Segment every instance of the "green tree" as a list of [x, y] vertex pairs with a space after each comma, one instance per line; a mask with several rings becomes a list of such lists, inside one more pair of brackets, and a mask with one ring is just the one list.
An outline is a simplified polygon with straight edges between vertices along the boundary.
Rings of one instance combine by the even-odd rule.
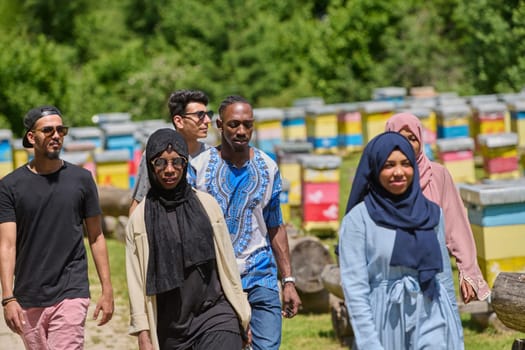
[[21, 136], [23, 129], [22, 116], [32, 107], [42, 104], [55, 104], [67, 114], [68, 98], [67, 86], [71, 72], [68, 63], [74, 55], [74, 51], [69, 48], [47, 40], [44, 36], [38, 36], [34, 38], [5, 33], [0, 36], [0, 46], [9, 49], [0, 50], [0, 92], [0, 115], [6, 124], [9, 124], [15, 135]]

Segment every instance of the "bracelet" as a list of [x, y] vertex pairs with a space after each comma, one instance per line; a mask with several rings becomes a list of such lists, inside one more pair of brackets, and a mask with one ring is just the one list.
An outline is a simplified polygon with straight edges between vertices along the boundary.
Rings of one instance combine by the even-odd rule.
[[15, 296], [11, 296], [9, 297], [3, 298], [1, 303], [3, 307], [7, 305], [8, 303], [12, 301], [16, 301], [16, 297]]
[[284, 277], [281, 282], [283, 286], [287, 283], [291, 283], [295, 284], [296, 280], [295, 277], [289, 276], [288, 277]]

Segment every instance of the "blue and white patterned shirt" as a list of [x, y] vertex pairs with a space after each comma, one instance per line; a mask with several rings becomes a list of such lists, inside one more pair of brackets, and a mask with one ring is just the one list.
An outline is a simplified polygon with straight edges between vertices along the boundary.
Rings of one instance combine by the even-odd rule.
[[277, 267], [271, 247], [268, 229], [278, 227], [283, 223], [279, 199], [282, 187], [281, 177], [276, 163], [266, 154], [253, 146], [253, 158], [246, 162], [242, 167], [238, 168], [228, 161], [222, 159], [216, 148], [211, 148], [190, 161], [193, 169], [190, 182], [193, 186], [214, 196], [222, 208], [229, 231], [233, 246], [244, 290], [255, 286], [263, 286], [271, 289], [278, 290], [277, 277]]

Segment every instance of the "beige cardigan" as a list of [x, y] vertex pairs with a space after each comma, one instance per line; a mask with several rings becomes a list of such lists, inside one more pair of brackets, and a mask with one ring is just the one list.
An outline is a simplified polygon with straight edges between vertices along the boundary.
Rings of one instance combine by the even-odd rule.
[[[155, 296], [146, 296], [146, 280], [149, 251], [148, 240], [145, 228], [144, 213], [144, 201], [141, 201], [133, 212], [128, 222], [126, 230], [126, 269], [130, 303], [130, 323], [129, 334], [135, 335], [144, 330], [149, 330], [154, 349], [159, 349], [158, 339], [156, 334], [157, 324], [156, 300]], [[210, 218], [214, 232], [215, 251], [219, 278], [226, 298], [230, 303], [237, 314], [242, 326], [247, 329], [251, 315], [251, 310], [246, 295], [243, 290], [228, 230], [220, 207], [214, 198], [208, 194], [200, 191], [194, 190]]]

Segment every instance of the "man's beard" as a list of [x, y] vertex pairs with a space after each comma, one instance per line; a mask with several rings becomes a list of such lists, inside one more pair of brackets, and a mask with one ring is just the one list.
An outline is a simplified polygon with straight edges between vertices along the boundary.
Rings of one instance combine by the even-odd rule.
[[47, 152], [46, 151], [45, 156], [50, 160], [54, 160], [59, 159], [60, 154], [60, 150], [55, 151]]

